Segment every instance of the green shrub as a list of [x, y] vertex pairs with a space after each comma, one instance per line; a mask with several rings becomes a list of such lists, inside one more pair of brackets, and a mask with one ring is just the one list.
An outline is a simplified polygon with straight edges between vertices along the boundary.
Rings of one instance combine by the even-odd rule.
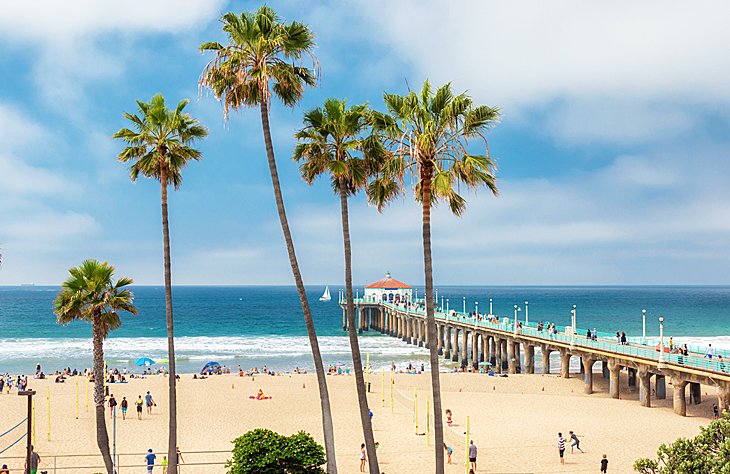
[[256, 429], [246, 433], [233, 441], [232, 459], [227, 462], [228, 474], [308, 474], [325, 473], [321, 467], [326, 462], [324, 450], [310, 435], [303, 431], [288, 437], [266, 429]]
[[712, 421], [707, 427], [702, 427], [700, 434], [693, 438], [680, 438], [670, 445], [661, 445], [657, 453], [658, 459], [654, 460], [645, 458], [635, 461], [634, 470], [642, 474], [730, 474], [730, 412], [726, 411], [721, 419]]

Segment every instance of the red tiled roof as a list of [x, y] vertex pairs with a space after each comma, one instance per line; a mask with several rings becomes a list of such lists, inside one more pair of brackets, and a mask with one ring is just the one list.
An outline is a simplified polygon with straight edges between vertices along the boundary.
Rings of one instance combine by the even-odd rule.
[[393, 289], [409, 289], [413, 287], [394, 279], [387, 273], [385, 278], [379, 280], [364, 287], [366, 288], [370, 288]]

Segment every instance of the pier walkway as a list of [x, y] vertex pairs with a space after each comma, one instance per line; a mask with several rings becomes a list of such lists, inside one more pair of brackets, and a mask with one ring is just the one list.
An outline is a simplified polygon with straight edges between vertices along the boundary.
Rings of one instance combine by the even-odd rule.
[[[595, 340], [576, 334], [579, 330], [571, 326], [557, 326], [557, 333], [550, 334], [547, 330], [539, 330], [536, 323], [505, 318], [499, 319], [493, 315], [464, 314], [453, 311], [445, 312], [437, 308], [435, 312], [436, 326], [436, 339], [439, 355], [464, 367], [471, 366], [476, 369], [487, 364], [496, 373], [535, 373], [535, 351], [540, 350], [542, 373], [550, 373], [550, 354], [555, 352], [560, 354], [560, 376], [569, 379], [571, 357], [580, 358], [580, 375], [583, 379], [585, 394], [593, 393], [594, 364], [601, 361], [601, 370], [598, 374], [609, 380], [609, 391], [612, 398], [620, 398], [622, 388], [619, 383], [619, 372], [625, 368], [628, 373], [628, 387], [636, 387], [638, 378], [639, 400], [643, 406], [650, 407], [652, 397], [666, 399], [666, 378], [669, 377], [673, 388], [673, 405], [675, 413], [685, 416], [688, 399], [686, 392], [689, 385], [689, 403], [701, 403], [701, 384], [717, 387], [719, 409], [730, 410], [730, 361], [727, 352], [719, 351], [711, 360], [696, 352], [686, 355], [659, 351], [659, 344], [642, 344], [635, 341], [621, 345], [614, 336], [601, 332]], [[355, 305], [359, 332], [374, 330], [422, 347], [429, 347], [423, 299], [408, 305], [356, 298]], [[343, 329], [347, 330], [346, 305], [342, 298], [339, 303], [343, 310]]]

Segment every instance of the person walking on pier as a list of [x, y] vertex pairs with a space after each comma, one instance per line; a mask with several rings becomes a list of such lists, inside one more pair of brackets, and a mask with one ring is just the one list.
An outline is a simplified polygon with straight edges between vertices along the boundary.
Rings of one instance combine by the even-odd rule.
[[565, 441], [563, 437], [561, 432], [559, 432], [558, 435], [558, 446], [560, 461], [561, 464], [564, 464]]
[[711, 344], [708, 344], [707, 355], [706, 353], [707, 358], [711, 360], [713, 358], [714, 354], [714, 349]]
[[570, 438], [571, 442], [571, 453], [574, 453], [573, 449], [574, 447], [580, 451], [582, 453], [583, 453], [582, 449], [580, 447], [580, 441], [576, 434], [572, 431], [569, 431]]

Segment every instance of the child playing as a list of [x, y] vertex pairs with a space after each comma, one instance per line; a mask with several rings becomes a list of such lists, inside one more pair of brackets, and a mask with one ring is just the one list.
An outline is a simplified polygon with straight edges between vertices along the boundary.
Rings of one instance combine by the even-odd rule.
[[600, 472], [605, 473], [607, 472], [607, 468], [608, 464], [607, 456], [608, 455], [604, 454], [601, 461], [601, 467]]

